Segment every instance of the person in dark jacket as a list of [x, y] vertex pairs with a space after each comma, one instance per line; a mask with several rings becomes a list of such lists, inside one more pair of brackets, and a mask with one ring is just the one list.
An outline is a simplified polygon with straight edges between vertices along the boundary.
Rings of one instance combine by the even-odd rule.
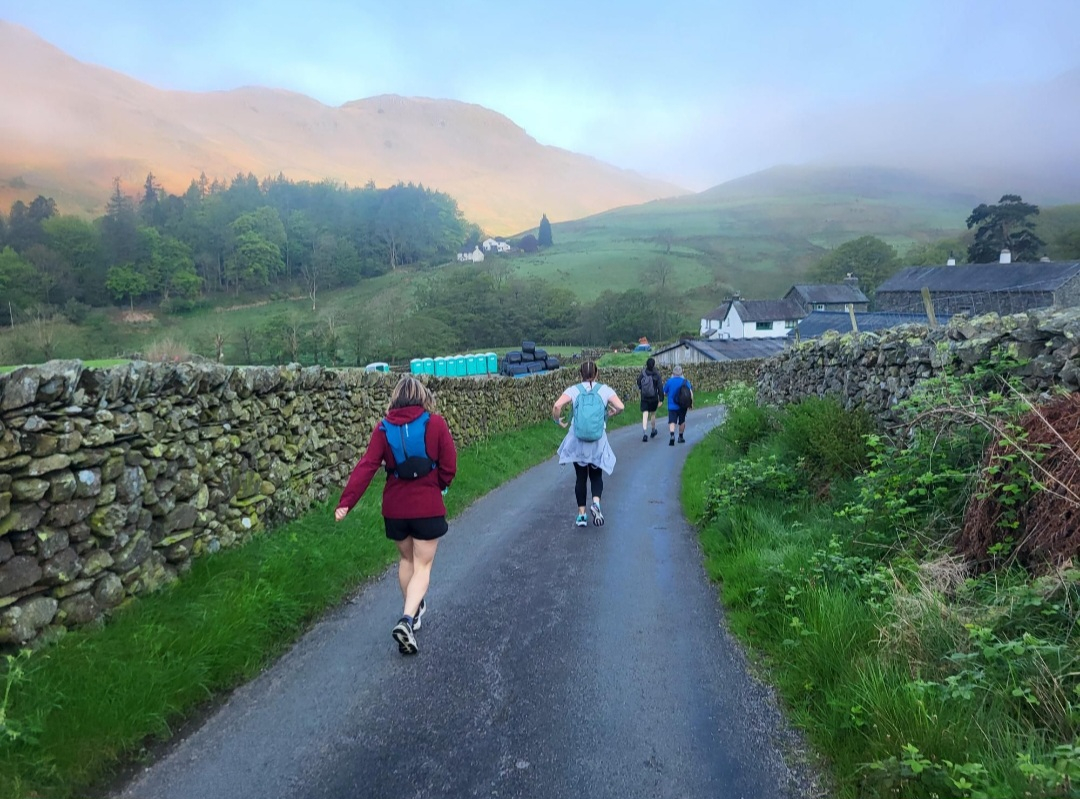
[[[404, 376], [394, 389], [386, 418], [377, 425], [372, 434], [366, 451], [352, 472], [335, 511], [335, 520], [341, 522], [364, 494], [376, 472], [385, 465], [387, 475], [382, 497], [382, 510], [386, 536], [395, 542], [400, 556], [398, 574], [404, 604], [402, 617], [391, 631], [401, 654], [416, 654], [418, 650], [415, 633], [421, 626], [421, 618], [427, 609], [425, 600], [438, 541], [448, 530], [443, 494], [453, 481], [457, 467], [457, 455], [454, 442], [445, 419], [434, 413], [434, 398], [421, 381], [412, 376]], [[400, 470], [387, 434], [407, 436], [409, 425], [427, 424], [423, 438], [427, 457], [431, 462], [418, 477], [409, 479], [412, 472]], [[411, 449], [406, 452], [411, 466], [420, 455]]]
[[[643, 442], [647, 442], [657, 435], [656, 422], [656, 413], [663, 396], [663, 380], [656, 367], [654, 358], [649, 357], [644, 368], [638, 377], [638, 386], [641, 394], [640, 407], [642, 412]], [[648, 428], [651, 422], [651, 432]]]

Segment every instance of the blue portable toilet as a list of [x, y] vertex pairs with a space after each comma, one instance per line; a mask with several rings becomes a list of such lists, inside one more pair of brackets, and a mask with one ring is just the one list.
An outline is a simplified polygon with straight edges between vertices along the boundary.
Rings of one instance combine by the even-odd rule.
[[422, 374], [422, 359], [418, 358], [415, 358], [410, 361], [410, 374]]
[[488, 352], [485, 356], [487, 372], [491, 374], [497, 374], [499, 370], [499, 360], [497, 354], [493, 352]]
[[429, 357], [422, 358], [422, 373], [429, 375], [434, 375], [434, 359]]
[[454, 367], [454, 376], [466, 376], [467, 370], [465, 357], [461, 355], [457, 355], [453, 357]]
[[465, 356], [466, 364], [466, 374], [469, 376], [475, 376], [477, 373], [477, 358], [475, 354], [468, 354]]
[[437, 377], [447, 377], [447, 359], [444, 357], [437, 357], [433, 359], [433, 374]]
[[486, 354], [482, 353], [478, 353], [475, 355], [476, 363], [476, 375], [483, 375], [487, 374], [487, 361]]

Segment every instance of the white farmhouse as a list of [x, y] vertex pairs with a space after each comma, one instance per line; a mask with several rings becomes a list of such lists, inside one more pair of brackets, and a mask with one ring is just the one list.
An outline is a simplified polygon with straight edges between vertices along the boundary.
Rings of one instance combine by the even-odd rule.
[[[795, 300], [744, 300], [733, 298], [702, 320], [702, 336], [711, 340], [785, 337], [806, 314]], [[723, 313], [718, 323], [713, 317]]]
[[464, 250], [458, 253], [457, 258], [457, 262], [469, 262], [478, 263], [484, 261], [485, 256], [478, 245], [472, 251]]
[[507, 242], [493, 238], [488, 238], [481, 245], [485, 252], [490, 252], [493, 250], [500, 253], [505, 253], [510, 251], [511, 247]]

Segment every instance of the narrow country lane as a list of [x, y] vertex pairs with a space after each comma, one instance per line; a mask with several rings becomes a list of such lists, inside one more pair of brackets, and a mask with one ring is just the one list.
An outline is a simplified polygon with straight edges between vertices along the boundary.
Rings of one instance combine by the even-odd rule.
[[353, 601], [328, 615], [272, 668], [236, 694], [200, 728], [127, 786], [120, 796], [131, 799], [344, 799], [348, 797], [517, 797], [777, 799], [802, 795], [778, 750], [786, 732], [768, 692], [749, 677], [738, 646], [723, 628], [715, 588], [707, 582], [695, 533], [681, 516], [678, 479], [687, 452], [721, 416], [712, 408], [690, 413], [687, 445], [667, 446], [666, 432], [645, 444], [636, 425], [611, 434], [619, 465], [604, 486], [605, 527], [574, 528], [573, 470], [551, 460], [481, 499], [455, 520], [439, 551], [416, 658], [402, 658], [389, 634], [401, 608], [394, 571], [365, 587]]

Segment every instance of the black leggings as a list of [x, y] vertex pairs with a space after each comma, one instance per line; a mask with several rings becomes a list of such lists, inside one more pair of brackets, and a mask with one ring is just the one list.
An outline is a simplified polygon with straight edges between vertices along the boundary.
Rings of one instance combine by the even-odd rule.
[[598, 499], [602, 496], [603, 486], [603, 473], [600, 467], [575, 463], [576, 480], [575, 491], [578, 507], [586, 506], [588, 498], [586, 480], [591, 481], [592, 495]]

